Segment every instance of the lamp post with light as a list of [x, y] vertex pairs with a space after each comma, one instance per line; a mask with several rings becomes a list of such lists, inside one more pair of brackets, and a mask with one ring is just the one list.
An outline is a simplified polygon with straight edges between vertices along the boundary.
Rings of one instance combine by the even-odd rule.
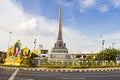
[[102, 40], [102, 50], [104, 50], [104, 46], [105, 40]]
[[115, 43], [112, 43], [112, 47], [114, 50], [114, 47]]
[[38, 45], [40, 50], [44, 47], [40, 44], [41, 45]]
[[36, 43], [37, 39], [34, 39], [34, 52], [36, 48]]
[[9, 32], [10, 35], [9, 36], [8, 48], [10, 47], [10, 44], [12, 32]]

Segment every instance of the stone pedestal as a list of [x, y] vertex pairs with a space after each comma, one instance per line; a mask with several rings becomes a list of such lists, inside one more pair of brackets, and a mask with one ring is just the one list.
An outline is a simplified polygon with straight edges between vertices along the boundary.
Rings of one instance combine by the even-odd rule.
[[69, 59], [69, 54], [67, 53], [51, 53], [50, 56], [50, 58], [54, 58], [65, 59]]

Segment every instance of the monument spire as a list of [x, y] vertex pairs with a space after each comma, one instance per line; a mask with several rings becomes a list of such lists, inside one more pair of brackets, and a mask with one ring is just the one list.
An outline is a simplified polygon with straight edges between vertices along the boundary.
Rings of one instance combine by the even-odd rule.
[[52, 51], [50, 52], [55, 53], [68, 53], [68, 48], [67, 50], [66, 45], [63, 41], [62, 34], [62, 9], [60, 7], [59, 12], [59, 25], [58, 36], [57, 41], [52, 49]]
[[59, 29], [58, 36], [58, 40], [62, 40], [62, 10], [63, 9], [59, 8]]

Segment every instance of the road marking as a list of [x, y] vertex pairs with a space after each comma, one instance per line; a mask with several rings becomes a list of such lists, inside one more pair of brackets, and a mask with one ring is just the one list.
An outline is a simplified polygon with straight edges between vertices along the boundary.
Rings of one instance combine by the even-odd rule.
[[8, 80], [13, 80], [15, 77], [19, 69], [19, 67], [11, 76]]
[[17, 80], [33, 80], [35, 79], [31, 79], [23, 78], [14, 78]]
[[35, 80], [33, 79], [27, 79], [30, 80]]
[[60, 79], [70, 80], [71, 79], [78, 80], [82, 79], [83, 80], [87, 78], [62, 78]]

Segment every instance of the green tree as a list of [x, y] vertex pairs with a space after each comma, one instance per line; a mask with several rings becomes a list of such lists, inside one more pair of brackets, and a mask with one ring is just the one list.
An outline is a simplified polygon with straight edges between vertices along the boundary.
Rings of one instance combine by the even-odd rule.
[[107, 49], [100, 51], [97, 55], [95, 59], [96, 60], [103, 60], [112, 61], [110, 60], [115, 61], [117, 56], [120, 55], [120, 50], [116, 49], [107, 48]]
[[76, 58], [81, 58], [81, 55], [76, 55]]
[[93, 55], [90, 55], [86, 57], [86, 60], [89, 61], [93, 61], [94, 60]]
[[34, 57], [38, 57], [38, 55], [34, 53], [31, 53], [31, 57], [29, 58], [34, 59]]
[[6, 62], [2, 59], [0, 59], [0, 64], [2, 64]]

